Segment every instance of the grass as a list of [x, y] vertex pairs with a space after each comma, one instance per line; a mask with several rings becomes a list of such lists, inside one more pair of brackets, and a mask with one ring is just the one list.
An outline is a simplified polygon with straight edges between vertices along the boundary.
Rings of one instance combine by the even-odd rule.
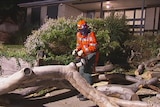
[[1, 57], [4, 56], [8, 58], [13, 57], [18, 58], [22, 58], [22, 59], [27, 61], [31, 61], [35, 59], [34, 56], [28, 55], [26, 51], [24, 46], [22, 45], [8, 45], [0, 44], [0, 55]]

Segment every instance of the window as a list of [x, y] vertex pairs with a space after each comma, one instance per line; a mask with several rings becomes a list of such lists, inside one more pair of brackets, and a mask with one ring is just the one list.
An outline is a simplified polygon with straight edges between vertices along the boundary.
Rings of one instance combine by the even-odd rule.
[[48, 6], [47, 9], [47, 14], [49, 18], [51, 18], [56, 19], [58, 15], [58, 5], [51, 5], [53, 6]]
[[133, 19], [134, 17], [134, 11], [132, 10], [128, 10], [130, 11], [125, 11], [125, 15], [127, 19]]
[[37, 8], [32, 8], [31, 19], [31, 23], [34, 25], [38, 25], [39, 27], [40, 23], [40, 12], [41, 8], [39, 7], [35, 7]]
[[[135, 14], [135, 18], [138, 19], [139, 18], [140, 19], [141, 18], [142, 10], [141, 9], [137, 9]], [[143, 18], [145, 18], [145, 9], [143, 13]]]
[[109, 15], [110, 17], [111, 12], [105, 12], [104, 14], [104, 18], [108, 17]]
[[[113, 10], [115, 11], [115, 15], [121, 16], [125, 15], [126, 17], [127, 24], [130, 26], [130, 32], [133, 33], [143, 33], [140, 31], [144, 31], [145, 17], [145, 9], [143, 13], [143, 18], [141, 18], [142, 16], [142, 10], [140, 9], [132, 9], [130, 10], [115, 10], [117, 11]], [[104, 12], [104, 18], [108, 17], [110, 15], [111, 11], [108, 11]]]
[[130, 28], [133, 30], [130, 30], [132, 34], [133, 33], [143, 33], [140, 31], [144, 31], [144, 25], [145, 13], [145, 9], [143, 13], [143, 18], [141, 18], [142, 16], [142, 10], [140, 9], [134, 9], [132, 10], [126, 10], [125, 13], [128, 23], [130, 26]]
[[87, 14], [87, 18], [94, 18], [95, 16], [95, 11], [88, 11]]

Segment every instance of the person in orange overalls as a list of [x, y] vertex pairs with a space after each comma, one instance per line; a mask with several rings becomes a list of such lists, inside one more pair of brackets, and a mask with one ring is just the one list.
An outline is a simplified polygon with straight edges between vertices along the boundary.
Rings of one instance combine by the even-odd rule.
[[[95, 69], [96, 64], [98, 59], [98, 44], [97, 39], [95, 33], [90, 30], [88, 24], [87, 26], [87, 22], [84, 20], [80, 20], [77, 25], [78, 29], [78, 31], [76, 35], [77, 39], [76, 49], [73, 50], [72, 55], [75, 55], [76, 54], [80, 60], [78, 61], [82, 61], [82, 65], [83, 66], [79, 67], [79, 72], [82, 76], [83, 77], [85, 78], [87, 82], [91, 85], [93, 84], [92, 76], [91, 75]], [[78, 95], [80, 101], [83, 101], [88, 99], [86, 98], [81, 94]]]

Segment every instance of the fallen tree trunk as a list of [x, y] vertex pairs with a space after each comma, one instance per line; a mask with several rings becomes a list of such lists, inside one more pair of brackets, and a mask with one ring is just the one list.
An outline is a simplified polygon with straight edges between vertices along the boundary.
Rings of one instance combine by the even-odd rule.
[[61, 79], [65, 79], [69, 81], [72, 85], [74, 87], [81, 93], [101, 107], [120, 107], [113, 102], [109, 101], [108, 97], [88, 84], [84, 78], [78, 73], [73, 63], [70, 64], [66, 66], [60, 65], [43, 66], [37, 67], [31, 68], [33, 69], [26, 68], [12, 75], [7, 78], [0, 81], [1, 84], [5, 84], [5, 86], [3, 85], [0, 86], [0, 95], [1, 95], [14, 90], [21, 85], [33, 82], [34, 81], [47, 79], [56, 78]]
[[[157, 83], [158, 79], [157, 78], [153, 78], [149, 80], [137, 80], [137, 82], [131, 85], [122, 85], [112, 84], [101, 86], [96, 87], [96, 89], [105, 93], [105, 94], [111, 96], [109, 95], [113, 96], [115, 95], [116, 97], [127, 100], [139, 100], [139, 98], [137, 94], [136, 96], [136, 92], [141, 88], [144, 86], [150, 86], [152, 84]], [[127, 77], [129, 77], [128, 75]], [[135, 77], [131, 77], [133, 78]], [[134, 79], [130, 79], [132, 80]]]
[[[30, 83], [33, 83], [39, 81], [43, 81], [45, 84], [45, 80], [56, 79], [65, 79], [71, 83], [74, 88], [75, 88], [81, 93], [88, 98], [93, 101], [100, 107], [118, 107], [122, 105], [124, 105], [121, 107], [128, 107], [130, 103], [130, 107], [133, 103], [134, 106], [131, 107], [137, 107], [137, 106], [142, 107], [141, 105], [145, 105], [144, 107], [159, 107], [155, 104], [152, 105], [147, 103], [142, 102], [134, 103], [130, 102], [125, 102], [127, 101], [125, 100], [116, 99], [114, 102], [115, 98], [111, 98], [107, 96], [101, 92], [97, 90], [87, 83], [85, 79], [77, 72], [76, 68], [73, 63], [69, 63], [71, 64], [65, 66], [63, 65], [51, 65], [45, 66], [35, 67], [31, 69], [27, 68], [23, 69], [20, 71], [12, 75], [7, 78], [0, 80], [0, 84], [4, 84], [0, 86], [0, 95], [1, 95], [14, 90], [22, 86], [22, 87], [26, 86], [27, 87], [31, 86]], [[38, 85], [38, 83], [35, 84]], [[119, 102], [120, 101], [122, 102]]]

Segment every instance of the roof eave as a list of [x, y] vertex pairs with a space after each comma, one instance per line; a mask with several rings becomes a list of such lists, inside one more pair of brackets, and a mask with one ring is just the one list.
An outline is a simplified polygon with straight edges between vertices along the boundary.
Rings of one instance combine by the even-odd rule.
[[70, 2], [77, 1], [75, 0], [46, 0], [44, 1], [38, 1], [34, 2], [22, 3], [18, 4], [19, 7], [29, 7], [40, 6], [53, 4], [57, 4]]

